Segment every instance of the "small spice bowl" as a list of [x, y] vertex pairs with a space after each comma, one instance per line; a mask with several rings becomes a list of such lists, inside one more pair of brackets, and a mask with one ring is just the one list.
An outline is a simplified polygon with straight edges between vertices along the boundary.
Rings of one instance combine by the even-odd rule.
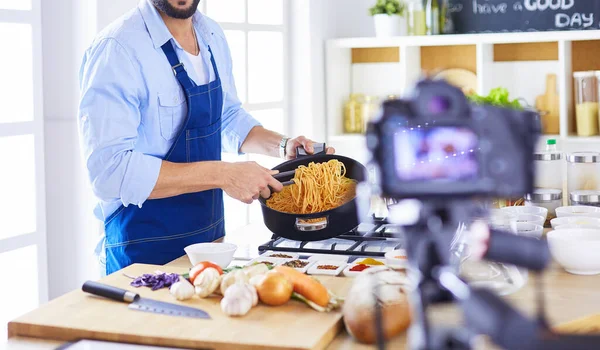
[[[281, 263], [281, 266], [287, 266], [293, 268], [298, 271], [304, 273], [306, 273], [310, 267], [315, 263], [313, 262], [308, 260], [302, 259], [291, 259]], [[298, 261], [305, 265], [303, 267], [299, 267], [291, 266], [293, 264]]]
[[386, 261], [386, 263], [390, 268], [395, 269], [405, 269], [408, 263], [408, 260], [406, 252], [403, 248], [398, 250], [394, 250], [386, 253], [385, 255]]
[[[343, 274], [346, 277], [355, 277], [359, 274], [366, 270], [373, 268], [375, 265], [354, 264], [350, 264], [344, 269]], [[352, 271], [352, 269], [362, 265], [367, 267], [360, 271]]]
[[[307, 272], [308, 274], [313, 275], [321, 275], [338, 276], [343, 270], [347, 265], [346, 263], [342, 263], [338, 261], [318, 261], [311, 265]], [[329, 269], [319, 268], [323, 266], [332, 266], [330, 267], [336, 266], [336, 269]]]

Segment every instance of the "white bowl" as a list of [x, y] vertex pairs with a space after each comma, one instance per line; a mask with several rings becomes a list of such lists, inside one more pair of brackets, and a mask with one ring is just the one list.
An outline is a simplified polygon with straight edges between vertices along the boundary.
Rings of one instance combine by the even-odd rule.
[[587, 217], [593, 217], [600, 218], [600, 207], [586, 206], [563, 206], [565, 207], [560, 207], [556, 209], [556, 213], [558, 218], [565, 217], [582, 216]]
[[581, 275], [591, 275], [600, 274], [600, 254], [597, 253], [600, 251], [600, 229], [566, 229], [550, 231], [547, 235], [550, 251], [554, 259], [569, 273]]
[[592, 226], [600, 228], [600, 218], [589, 217], [581, 216], [572, 216], [566, 217], [555, 218], [551, 220], [552, 229], [556, 229], [560, 226], [571, 225], [576, 225], [582, 227]]
[[203, 261], [209, 261], [217, 264], [221, 267], [226, 269], [233, 259], [233, 256], [237, 248], [236, 244], [226, 243], [198, 243], [185, 247], [184, 249], [193, 266]]
[[518, 222], [517, 225], [517, 233], [520, 235], [537, 238], [541, 238], [543, 234], [543, 226], [528, 222]]
[[590, 224], [566, 224], [562, 225], [555, 226], [555, 230], [576, 229], [600, 229], [600, 225]]
[[[396, 250], [390, 251], [385, 254], [386, 264], [387, 265], [393, 269], [402, 269], [407, 267], [408, 261], [406, 251], [403, 249], [400, 249]], [[397, 258], [395, 257], [400, 256], [404, 258]]]
[[510, 207], [505, 207], [501, 208], [501, 210], [512, 213], [517, 215], [526, 214], [538, 215], [544, 217], [542, 218], [546, 219], [548, 214], [548, 209], [543, 207], [531, 206], [508, 206]]
[[545, 223], [546, 219], [543, 216], [531, 214], [518, 214], [517, 217], [517, 224], [520, 223], [532, 223], [543, 227]]

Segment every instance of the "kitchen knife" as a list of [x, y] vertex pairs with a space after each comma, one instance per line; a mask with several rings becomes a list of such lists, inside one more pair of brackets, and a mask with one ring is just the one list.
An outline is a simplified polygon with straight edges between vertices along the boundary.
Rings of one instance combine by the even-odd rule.
[[209, 314], [202, 310], [190, 307], [149, 299], [142, 298], [136, 293], [122, 289], [92, 281], [88, 281], [83, 284], [82, 289], [84, 292], [111, 299], [116, 301], [129, 303], [129, 309], [166, 315], [206, 319], [211, 319]]

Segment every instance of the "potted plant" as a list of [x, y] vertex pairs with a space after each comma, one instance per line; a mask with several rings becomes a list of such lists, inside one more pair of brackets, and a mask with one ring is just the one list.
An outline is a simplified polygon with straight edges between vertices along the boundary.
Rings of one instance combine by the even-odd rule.
[[406, 13], [406, 4], [401, 0], [377, 0], [376, 4], [369, 10], [374, 19], [376, 36], [401, 36], [407, 34], [407, 23], [405, 15]]

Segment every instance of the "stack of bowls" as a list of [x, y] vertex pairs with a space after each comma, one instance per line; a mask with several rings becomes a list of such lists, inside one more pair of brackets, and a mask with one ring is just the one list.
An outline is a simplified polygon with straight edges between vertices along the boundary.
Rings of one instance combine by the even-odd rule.
[[527, 206], [512, 206], [510, 207], [506, 207], [499, 209], [503, 212], [515, 217], [516, 221], [516, 233], [520, 235], [529, 236], [537, 238], [541, 238], [543, 234], [543, 227], [548, 214], [548, 209], [543, 207]]

